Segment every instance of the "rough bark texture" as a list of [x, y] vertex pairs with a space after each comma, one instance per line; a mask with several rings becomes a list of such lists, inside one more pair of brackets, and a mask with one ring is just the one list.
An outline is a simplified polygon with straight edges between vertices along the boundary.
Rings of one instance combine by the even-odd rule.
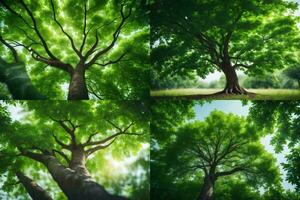
[[216, 179], [215, 181], [215, 176], [213, 175], [206, 175], [204, 179], [204, 181], [198, 200], [212, 200], [214, 190], [214, 186]]
[[222, 70], [225, 75], [226, 79], [226, 85], [223, 91], [222, 92], [226, 94], [247, 94], [247, 91], [239, 85], [238, 77], [236, 72], [234, 68], [229, 64], [222, 66]]
[[19, 181], [25, 188], [28, 193], [33, 200], [53, 200], [48, 193], [31, 179], [23, 174], [23, 173], [19, 171], [15, 173]]
[[85, 72], [84, 66], [77, 66], [73, 73], [72, 72], [70, 84], [69, 86], [68, 99], [69, 100], [87, 100], [89, 99], [87, 85], [86, 87]]
[[[72, 160], [70, 164], [73, 169], [63, 166], [54, 156], [46, 155], [27, 154], [25, 155], [40, 162], [44, 164], [55, 181], [59, 186], [69, 200], [126, 200], [126, 198], [113, 195], [109, 194], [104, 188], [104, 187], [93, 181], [91, 177], [88, 175], [88, 171], [86, 168], [81, 156], [77, 157], [78, 154], [74, 155]], [[87, 174], [81, 174], [81, 171], [86, 171]]]
[[25, 67], [24, 63], [20, 62], [12, 64], [10, 64], [6, 62], [2, 59], [0, 57], [0, 82], [5, 83], [13, 99], [22, 100], [42, 100], [47, 98], [41, 94], [33, 85], [29, 77]]

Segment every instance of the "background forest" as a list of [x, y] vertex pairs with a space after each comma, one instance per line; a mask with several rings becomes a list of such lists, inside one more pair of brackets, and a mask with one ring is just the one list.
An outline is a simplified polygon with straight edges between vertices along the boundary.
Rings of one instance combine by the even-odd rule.
[[209, 199], [226, 200], [236, 199], [243, 200], [255, 200], [259, 199], [268, 200], [285, 200], [299, 199], [299, 169], [299, 112], [300, 106], [298, 102], [263, 101], [243, 103], [239, 101], [215, 101], [209, 102], [191, 101], [155, 101], [152, 108], [151, 141], [151, 197], [155, 199], [194, 199], [205, 200]]

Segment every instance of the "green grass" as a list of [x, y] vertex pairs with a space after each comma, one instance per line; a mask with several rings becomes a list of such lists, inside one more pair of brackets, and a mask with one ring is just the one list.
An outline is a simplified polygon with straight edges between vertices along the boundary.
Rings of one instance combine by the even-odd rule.
[[239, 99], [262, 100], [300, 100], [300, 90], [294, 89], [247, 89], [247, 91], [255, 93], [255, 95], [227, 95], [221, 94], [223, 95], [208, 96], [206, 95], [214, 94], [214, 93], [222, 91], [222, 89], [201, 89], [189, 88], [186, 88], [182, 89], [175, 89], [161, 90], [151, 91], [151, 93], [150, 93], [152, 97], [161, 98], [184, 98], [201, 99], [205, 98], [206, 99]]

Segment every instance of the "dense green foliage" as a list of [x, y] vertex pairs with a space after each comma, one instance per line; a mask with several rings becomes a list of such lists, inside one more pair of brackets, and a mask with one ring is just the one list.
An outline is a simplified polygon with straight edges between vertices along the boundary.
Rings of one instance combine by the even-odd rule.
[[258, 102], [253, 102], [253, 106], [251, 107], [250, 114], [251, 119], [253, 119], [257, 125], [267, 130], [272, 133], [272, 142], [278, 152], [282, 151], [286, 145], [292, 150], [288, 156], [287, 154], [287, 163], [283, 163], [283, 167], [287, 170], [288, 181], [296, 185], [298, 192], [300, 188], [299, 158], [300, 134], [299, 135], [300, 119], [300, 106], [299, 102], [295, 101], [282, 101], [284, 102], [276, 101], [256, 101]]
[[[216, 169], [217, 173], [227, 172], [227, 175], [219, 177], [215, 182], [213, 199], [224, 200], [240, 199], [241, 200], [255, 200], [260, 199], [265, 200], [278, 199], [287, 200], [289, 199], [294, 200], [299, 199], [299, 195], [295, 192], [282, 189], [282, 182], [279, 172], [279, 168], [273, 155], [267, 152], [260, 141], [261, 138], [270, 133], [269, 129], [265, 129], [253, 119], [240, 117], [232, 114], [226, 114], [219, 111], [212, 111], [209, 116], [202, 121], [194, 120], [192, 106], [198, 102], [185, 102], [187, 107], [185, 113], [182, 109], [182, 102], [175, 101], [171, 101], [167, 104], [158, 101], [153, 104], [152, 109], [152, 123], [151, 134], [152, 132], [151, 155], [151, 196], [156, 199], [197, 199], [204, 184], [205, 172], [203, 166], [211, 165], [205, 160], [214, 155], [220, 156], [229, 149], [230, 143], [236, 143], [236, 148], [233, 148], [226, 159], [219, 163]], [[294, 158], [284, 165], [284, 167], [288, 173], [287, 180], [294, 185], [298, 184], [290, 180], [290, 176], [297, 176], [297, 155], [290, 156]], [[204, 154], [198, 155], [191, 153], [198, 145]], [[251, 106], [251, 112], [259, 114], [257, 110], [254, 111], [255, 106]], [[272, 121], [270, 125], [274, 126], [278, 122]], [[236, 166], [240, 166], [241, 171], [237, 170]], [[264, 188], [264, 193], [260, 193], [262, 188]], [[269, 117], [261, 121], [268, 121]], [[267, 111], [268, 106], [264, 105]], [[180, 106], [176, 110], [176, 105]], [[158, 113], [168, 113], [165, 115]]]
[[295, 52], [298, 51], [299, 43], [298, 34], [297, 19], [292, 15], [298, 4], [282, 0], [261, 1], [251, 0], [229, 0], [223, 1], [213, 0], [209, 1], [203, 0], [198, 1], [194, 0], [181, 0], [177, 1], [167, 0], [165, 1], [157, 1], [153, 4], [151, 16], [151, 23], [152, 27], [151, 32], [152, 60], [154, 68], [153, 79], [160, 81], [165, 77], [171, 76], [173, 74], [185, 76], [194, 70], [202, 78], [215, 71], [222, 71], [225, 75], [228, 73], [234, 74], [233, 70], [240, 69], [250, 76], [273, 72], [274, 70], [292, 66], [296, 63], [296, 59]]
[[285, 74], [290, 78], [294, 80], [298, 83], [298, 87], [300, 87], [300, 66], [295, 66], [297, 67], [292, 67], [285, 70]]
[[[1, 19], [0, 36], [17, 51], [20, 61], [24, 63], [31, 79], [36, 88], [50, 99], [65, 99], [68, 85], [72, 78], [71, 71], [84, 62], [86, 67], [85, 79], [88, 90], [92, 98], [117, 99], [138, 99], [148, 96], [149, 39], [148, 12], [146, 2], [138, 0], [129, 1], [109, 0], [102, 1], [88, 0], [69, 0], [65, 1], [49, 0], [35, 1], [27, 0], [23, 1], [16, 0], [12, 1], [1, 1], [0, 14]], [[2, 42], [0, 46], [1, 57], [11, 63], [13, 58], [9, 48]]]
[[[87, 167], [93, 178], [107, 189], [113, 193], [130, 197], [132, 199], [149, 199], [149, 135], [148, 112], [147, 107], [144, 103], [136, 102], [116, 102], [104, 101], [100, 102], [88, 101], [83, 102], [73, 101], [43, 101], [37, 102], [25, 102], [15, 103], [22, 109], [21, 118], [17, 118], [10, 109], [8, 110], [1, 104], [0, 158], [1, 162], [1, 179], [4, 183], [1, 189], [9, 194], [11, 198], [28, 199], [23, 188], [20, 184], [14, 184], [16, 181], [15, 171], [20, 170], [40, 184], [56, 199], [65, 199], [63, 193], [58, 189], [56, 184], [51, 178], [45, 167], [31, 159], [23, 155], [23, 152], [29, 151], [36, 152], [46, 152], [50, 151], [61, 152], [70, 158], [71, 153], [60, 144], [73, 144], [69, 134], [68, 135], [64, 129], [57, 120], [70, 120], [66, 123], [68, 127], [76, 126], [75, 139], [77, 144], [83, 144], [87, 141], [97, 141], [108, 137], [117, 132], [119, 128], [124, 130], [126, 127], [131, 134], [127, 133], [116, 137], [110, 144], [93, 152], [93, 156], [87, 158]], [[55, 153], [55, 155], [60, 162], [67, 166], [68, 164], [64, 156]]]

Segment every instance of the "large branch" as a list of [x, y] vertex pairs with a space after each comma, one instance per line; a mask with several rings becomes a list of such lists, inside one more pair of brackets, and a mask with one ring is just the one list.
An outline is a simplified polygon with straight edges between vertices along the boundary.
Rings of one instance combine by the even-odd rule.
[[29, 45], [25, 45], [19, 42], [15, 41], [12, 42], [15, 44], [15, 47], [19, 46], [24, 48], [31, 54], [32, 58], [40, 62], [42, 62], [46, 64], [55, 68], [61, 69], [62, 70], [70, 74], [72, 74], [73, 70], [72, 66], [69, 64], [62, 63], [62, 62], [57, 60], [49, 59], [43, 56], [33, 49], [32, 46], [37, 44], [40, 45], [40, 43], [35, 43], [37, 42], [30, 43]]
[[242, 167], [236, 167], [228, 171], [218, 172], [216, 174], [217, 177], [225, 176], [233, 174], [237, 172], [248, 170], [246, 168]]
[[32, 199], [33, 200], [52, 200], [51, 196], [40, 186], [34, 181], [30, 178], [26, 176], [26, 175], [19, 171], [18, 172], [17, 170], [16, 175], [19, 181], [25, 188], [28, 193]]
[[65, 144], [58, 139], [55, 135], [54, 132], [52, 135], [56, 143], [60, 145], [62, 148], [70, 150], [71, 148], [71, 146], [66, 144]]
[[23, 0], [20, 0], [21, 3], [25, 9], [27, 13], [30, 17], [33, 23], [34, 27], [34, 29], [36, 33], [41, 41], [45, 49], [45, 50], [50, 57], [55, 60], [58, 60], [58, 58], [54, 56], [52, 52], [50, 50], [45, 40], [41, 34], [38, 28], [36, 20], [31, 11], [28, 7]]
[[[49, 118], [51, 119], [59, 124], [66, 132], [66, 133], [70, 135], [72, 143], [72, 145], [75, 145], [76, 147], [77, 143], [75, 134], [76, 128], [80, 127], [78, 125], [74, 125], [71, 121], [72, 120], [58, 120], [51, 117]], [[64, 123], [67, 122], [70, 124], [72, 128], [70, 128]]]
[[[110, 22], [96, 28], [95, 31], [95, 41], [91, 48], [87, 51], [83, 58], [84, 61], [86, 61], [94, 52], [95, 54], [96, 48], [98, 46], [99, 40], [98, 34], [98, 30], [106, 26], [108, 26], [114, 22], [115, 22], [117, 18], [114, 18], [114, 19], [110, 21]], [[91, 26], [87, 32], [87, 34], [92, 30], [94, 26]]]
[[76, 53], [79, 57], [80, 58], [82, 58], [82, 54], [80, 52], [76, 47], [73, 39], [64, 29], [63, 27], [57, 19], [56, 16], [55, 7], [53, 1], [54, 0], [50, 0], [53, 13], [53, 16], [54, 20], [60, 28], [63, 33], [67, 36], [70, 41], [72, 48]]
[[35, 29], [23, 18], [25, 17], [23, 17], [12, 9], [10, 9], [12, 8], [8, 6], [4, 1], [5, 0], [1, 0], [3, 1], [0, 1], [1, 6], [2, 5], [8, 10], [15, 15], [21, 19], [24, 23], [25, 24], [31, 29]]
[[115, 60], [111, 60], [105, 63], [99, 63], [95, 62], [95, 64], [103, 67], [113, 64], [115, 64], [121, 61], [123, 57], [128, 53], [126, 52], [124, 53], [120, 56], [120, 57]]
[[12, 53], [14, 60], [16, 63], [20, 61], [19, 60], [17, 52], [12, 46], [3, 39], [1, 35], [0, 36], [0, 42], [4, 44], [8, 49], [9, 47], [9, 49]]
[[248, 143], [246, 140], [246, 142], [242, 142], [237, 140], [233, 138], [232, 137], [229, 141], [229, 142], [225, 148], [221, 153], [219, 157], [217, 158], [216, 163], [219, 163], [221, 161], [233, 152], [237, 150], [240, 147]]
[[116, 139], [115, 137], [112, 141], [105, 145], [99, 145], [90, 149], [86, 150], [85, 152], [87, 155], [88, 156], [99, 150], [105, 149], [106, 148], [113, 144], [116, 140]]
[[71, 161], [66, 154], [61, 151], [54, 149], [53, 148], [53, 152], [55, 156], [55, 153], [59, 154], [60, 156], [64, 158], [65, 161], [69, 164]]
[[84, 6], [84, 18], [83, 33], [83, 40], [79, 50], [80, 54], [82, 55], [83, 50], [87, 37], [87, 36], [89, 32], [90, 31], [86, 32], [87, 22], [87, 11], [88, 13], [87, 6], [87, 0], [86, 0]]
[[49, 48], [47, 44], [45, 39], [43, 37], [38, 28], [36, 20], [33, 14], [23, 0], [20, 0], [21, 3], [25, 9], [27, 13], [30, 17], [33, 23], [34, 27], [34, 29], [39, 38], [42, 43], [42, 45], [44, 48], [46, 52], [51, 59], [46, 58], [39, 56], [32, 56], [37, 60], [43, 62], [51, 66], [61, 69], [70, 74], [73, 72], [73, 67], [68, 64], [64, 63], [55, 56], [54, 55]]
[[95, 63], [99, 57], [111, 50], [114, 46], [116, 42], [117, 41], [122, 28], [125, 23], [125, 22], [130, 16], [132, 11], [131, 7], [128, 14], [126, 16], [124, 13], [124, 7], [122, 4], [120, 12], [121, 14], [121, 21], [119, 25], [115, 31], [113, 35], [113, 39], [111, 43], [105, 48], [97, 52], [91, 60], [86, 64], [86, 68], [88, 68], [94, 64], [96, 64]]
[[45, 163], [45, 155], [40, 153], [36, 153], [29, 151], [21, 149], [19, 149], [21, 153], [19, 154], [21, 155], [32, 159], [39, 162], [44, 163]]
[[121, 135], [143, 135], [141, 134], [135, 133], [131, 133], [127, 132], [130, 127], [134, 124], [133, 122], [123, 130], [124, 129], [122, 129], [112, 122], [108, 120], [107, 119], [108, 123], [109, 123], [113, 126], [118, 130], [118, 132], [104, 139], [97, 141], [91, 141], [92, 137], [96, 135], [96, 133], [95, 133], [91, 135], [86, 143], [85, 143], [81, 145], [85, 147], [89, 146], [92, 146], [104, 144], [108, 142]]

